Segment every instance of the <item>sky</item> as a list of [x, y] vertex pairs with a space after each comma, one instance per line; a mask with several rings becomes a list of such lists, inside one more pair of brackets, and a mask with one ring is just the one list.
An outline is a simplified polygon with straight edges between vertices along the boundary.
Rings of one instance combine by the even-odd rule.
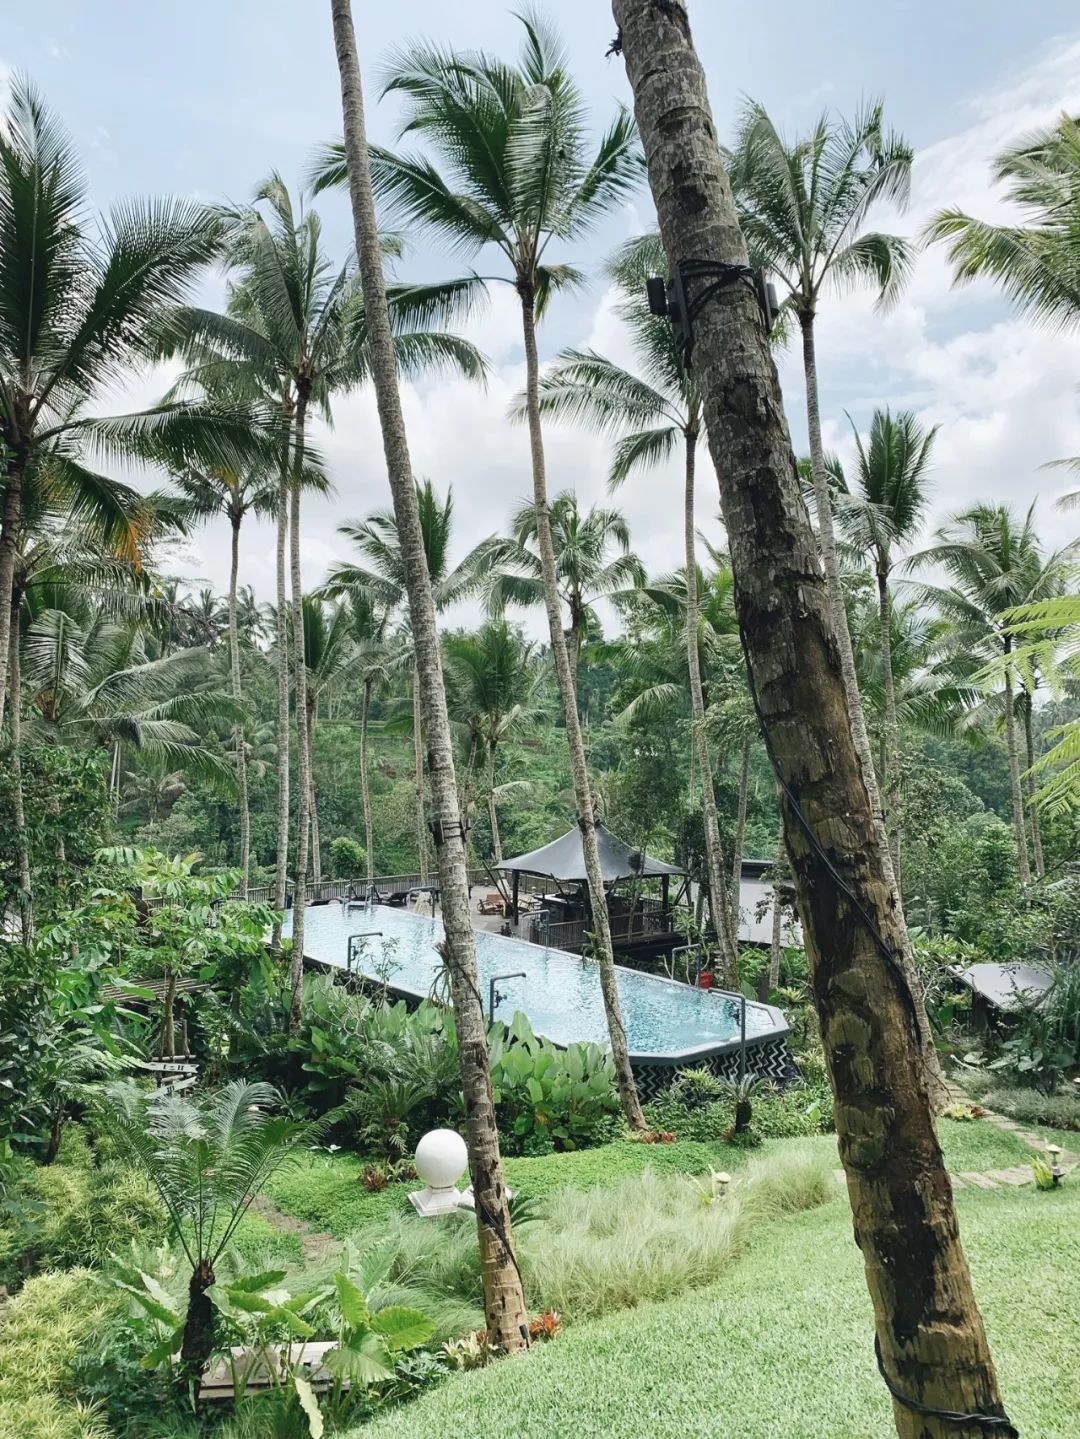
[[[122, 0], [41, 0], [36, 6], [9, 7], [0, 37], [0, 75], [26, 71], [65, 121], [84, 157], [94, 203], [101, 209], [128, 195], [175, 193], [209, 200], [245, 200], [271, 168], [299, 189], [316, 146], [340, 133], [340, 101], [328, 6], [313, 0], [188, 0], [181, 6]], [[990, 179], [990, 159], [1024, 133], [1080, 108], [1080, 23], [1073, 0], [1018, 6], [1011, 0], [831, 0], [827, 7], [798, 0], [761, 0], [753, 7], [695, 1], [690, 14], [720, 134], [729, 136], [746, 96], [763, 102], [786, 134], [797, 135], [826, 108], [849, 116], [866, 98], [884, 98], [887, 120], [916, 147], [911, 203], [905, 213], [873, 216], [875, 226], [915, 235], [938, 208], [956, 206], [990, 220], [1008, 214]], [[865, 293], [824, 299], [818, 322], [818, 366], [826, 445], [850, 457], [852, 422], [865, 431], [875, 406], [914, 409], [925, 424], [938, 424], [929, 529], [978, 500], [1026, 507], [1038, 496], [1041, 529], [1049, 545], [1073, 537], [1052, 499], [1069, 485], [1046, 461], [1080, 453], [1080, 335], [1049, 334], [1016, 315], [988, 283], [955, 290], [941, 250], [923, 252], [902, 301], [881, 315]], [[526, 431], [506, 420], [506, 409], [524, 380], [519, 318], [512, 291], [501, 288], [469, 331], [492, 365], [486, 389], [447, 377], [405, 387], [404, 401], [415, 473], [455, 492], [456, 554], [505, 525], [531, 487]], [[333, 429], [316, 435], [335, 487], [332, 497], [305, 501], [302, 554], [305, 586], [315, 586], [332, 563], [351, 556], [337, 525], [390, 505], [373, 398], [364, 391], [336, 402]], [[378, 100], [381, 70], [395, 48], [416, 37], [513, 55], [520, 27], [501, 0], [450, 7], [428, 0], [375, 7], [353, 0], [371, 137], [393, 144], [397, 107]], [[553, 425], [546, 434], [549, 487], [576, 490], [583, 503], [614, 502], [627, 514], [636, 550], [652, 573], [681, 564], [681, 476], [677, 464], [629, 481], [612, 502], [607, 495], [608, 442]], [[652, 225], [651, 203], [645, 190], [574, 248], [572, 259], [593, 277], [586, 293], [557, 301], [541, 329], [541, 358], [549, 361], [562, 347], [592, 347], [629, 366], [633, 359], [603, 280], [603, 261], [622, 240]], [[561, 30], [598, 130], [630, 93], [620, 60], [605, 57], [614, 29], [606, 4], [549, 0], [543, 9]], [[202, 528], [169, 559], [175, 573], [225, 591], [229, 540], [224, 525]], [[240, 580], [268, 600], [273, 591], [272, 532], [254, 522], [243, 544]], [[794, 349], [778, 362], [796, 452], [805, 449], [804, 386]], [[318, 202], [328, 250], [343, 259], [352, 238], [347, 198], [333, 193]], [[455, 261], [409, 234], [402, 276], [434, 278], [455, 274]], [[169, 376], [151, 372], [102, 402], [102, 413], [159, 397]], [[698, 525], [713, 542], [721, 539], [716, 489], [699, 469]], [[202, 301], [221, 303], [222, 279], [209, 275]], [[473, 619], [464, 609], [448, 616], [448, 624]]]

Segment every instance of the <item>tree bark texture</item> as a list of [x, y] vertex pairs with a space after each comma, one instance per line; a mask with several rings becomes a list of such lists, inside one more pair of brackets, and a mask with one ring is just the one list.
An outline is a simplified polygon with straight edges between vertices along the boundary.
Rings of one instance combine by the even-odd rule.
[[879, 567], [876, 578], [878, 594], [881, 658], [884, 686], [885, 706], [883, 782], [885, 799], [886, 829], [898, 893], [901, 893], [901, 833], [899, 804], [900, 800], [900, 732], [896, 699], [891, 640], [891, 617], [892, 611], [887, 572]]
[[30, 847], [26, 822], [21, 749], [21, 674], [19, 612], [21, 607], [21, 596], [14, 591], [10, 608], [8, 659], [7, 673], [10, 689], [9, 723], [11, 742], [11, 758], [15, 835], [19, 872], [20, 898], [19, 905], [23, 944], [30, 944], [34, 935], [34, 907]]
[[290, 514], [289, 535], [294, 699], [297, 733], [298, 778], [297, 823], [290, 986], [289, 1030], [295, 1033], [300, 1023], [302, 1003], [304, 947], [309, 851], [311, 766], [308, 722], [307, 673], [303, 619], [303, 602], [300, 545], [300, 503], [306, 415], [309, 393], [306, 387], [298, 385], [294, 422], [295, 448], [295, 477], [290, 486]]
[[[241, 871], [240, 898], [246, 899], [249, 881], [250, 859], [250, 818], [247, 773], [246, 742], [242, 717], [238, 714], [234, 736], [240, 830], [240, 865]], [[239, 712], [243, 702], [237, 614], [237, 590], [239, 558], [240, 519], [234, 515], [231, 521], [231, 559], [228, 601], [229, 649], [232, 696]]]
[[[287, 455], [283, 460], [279, 476], [276, 515], [276, 632], [278, 699], [276, 740], [277, 762], [277, 816], [275, 894], [275, 908], [281, 914], [286, 908], [289, 844], [290, 797], [290, 698], [287, 578], [289, 487]], [[283, 415], [287, 422], [292, 418], [291, 394], [283, 402]], [[280, 923], [275, 923], [271, 947], [276, 951], [280, 942]]]
[[314, 773], [314, 739], [316, 727], [317, 711], [316, 697], [309, 686], [307, 695], [308, 715], [308, 765], [309, 787], [308, 799], [311, 840], [311, 859], [313, 883], [317, 886], [322, 882], [322, 862], [317, 801]]
[[735, 976], [738, 982], [738, 938], [741, 925], [741, 885], [747, 813], [749, 774], [752, 740], [748, 735], [742, 741], [740, 752], [738, 793], [736, 819], [732, 861], [732, 875], [730, 889], [730, 914], [731, 940], [736, 956]]
[[[1005, 724], [1013, 827], [1017, 850], [1018, 871], [1021, 883], [1026, 886], [1031, 883], [1031, 874], [1028, 849], [1023, 795], [1019, 759], [1019, 748], [1016, 724], [1014, 675], [1010, 666], [1005, 673]], [[1010, 635], [1004, 638], [1004, 651], [1007, 662], [1012, 650], [1012, 641]]]
[[427, 831], [424, 769], [422, 707], [418, 660], [414, 660], [412, 688], [413, 716], [415, 829], [418, 857], [418, 867], [422, 885], [428, 883]]
[[614, 963], [609, 918], [598, 848], [595, 815], [577, 704], [575, 673], [564, 632], [551, 527], [538, 391], [539, 366], [535, 329], [535, 310], [533, 294], [523, 284], [520, 288], [526, 364], [526, 404], [530, 441], [537, 543], [540, 560], [551, 647], [564, 711], [565, 727], [588, 884], [596, 958], [620, 1096], [629, 1126], [640, 1131], [647, 1128], [631, 1068]]
[[1031, 829], [1032, 851], [1037, 878], [1045, 878], [1046, 869], [1041, 834], [1041, 824], [1036, 796], [1036, 781], [1032, 771], [1035, 763], [1035, 751], [1033, 731], [1033, 705], [1031, 693], [1025, 689], [1023, 700], [1026, 758], [1027, 765], [1025, 775], [1026, 797]]
[[370, 896], [374, 888], [375, 865], [372, 812], [368, 766], [368, 721], [372, 689], [372, 679], [366, 678], [363, 685], [360, 732], [360, 764], [362, 800], [365, 834], [367, 892]]
[[698, 644], [699, 605], [698, 601], [694, 509], [697, 434], [688, 430], [685, 436], [684, 521], [684, 545], [686, 576], [686, 636], [694, 751], [702, 777], [702, 805], [706, 868], [723, 985], [730, 990], [738, 987], [737, 957], [731, 936], [725, 865], [705, 722], [705, 711]]
[[201, 1258], [193, 1271], [189, 1284], [188, 1304], [181, 1344], [178, 1377], [184, 1399], [189, 1385], [193, 1386], [197, 1397], [200, 1379], [214, 1350], [214, 1307], [208, 1292], [215, 1282], [214, 1270], [208, 1260]]
[[[795, 879], [815, 1002], [834, 1093], [839, 1146], [874, 1312], [884, 1374], [904, 1397], [933, 1408], [1002, 1416], [996, 1376], [959, 1238], [949, 1179], [937, 1141], [921, 1060], [918, 1018], [903, 964], [904, 935], [863, 763], [854, 743], [836, 620], [801, 494], [776, 372], [755, 295], [742, 283], [725, 287], [696, 315], [694, 359], [729, 539], [738, 614], [754, 700], [782, 795], [784, 834]], [[702, 257], [745, 267], [747, 255], [682, 0], [615, 0], [614, 8], [669, 263]], [[901, 1439], [976, 1439], [983, 1426], [953, 1424], [894, 1398], [894, 1420]]]
[[[25, 455], [15, 452], [8, 463], [0, 532], [0, 658], [9, 655], [10, 636], [12, 624], [12, 599], [21, 520], [22, 485], [26, 461]], [[10, 674], [5, 670], [4, 683], [0, 685], [0, 727], [2, 725], [9, 692]]]
[[768, 974], [768, 987], [771, 992], [779, 987], [782, 949], [782, 926], [783, 922], [782, 887], [780, 880], [780, 872], [784, 859], [784, 844], [782, 823], [781, 819], [781, 833], [778, 845], [775, 863], [777, 872], [774, 878], [771, 920], [770, 951]]
[[515, 1254], [491, 1088], [486, 1033], [469, 908], [465, 840], [461, 825], [435, 609], [400, 398], [380, 254], [364, 120], [362, 90], [349, 0], [331, 0], [335, 45], [340, 73], [346, 152], [354, 229], [369, 330], [369, 354], [389, 479], [405, 567], [412, 631], [417, 655], [434, 812], [438, 822], [436, 849], [445, 937], [442, 952], [449, 974], [459, 1043], [470, 1168], [476, 1203], [486, 1323], [491, 1342], [511, 1352], [528, 1346], [527, 1312]]
[[489, 740], [487, 761], [488, 809], [492, 839], [493, 867], [501, 866], [502, 860], [501, 839], [499, 830], [495, 789], [495, 770], [496, 744], [494, 740]]

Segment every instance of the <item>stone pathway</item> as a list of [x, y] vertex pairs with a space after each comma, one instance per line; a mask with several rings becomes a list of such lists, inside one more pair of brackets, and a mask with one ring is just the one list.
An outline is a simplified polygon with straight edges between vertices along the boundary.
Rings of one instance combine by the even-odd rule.
[[[1030, 1165], [1019, 1165], [1011, 1168], [982, 1171], [961, 1171], [951, 1175], [953, 1189], [975, 1188], [993, 1191], [1002, 1187], [1020, 1187], [1035, 1182]], [[1048, 1147], [1042, 1137], [1025, 1128], [1022, 1124], [1010, 1118], [985, 1109], [980, 1105], [983, 1112], [979, 1117], [981, 1121], [992, 1125], [999, 1130], [1013, 1134], [1029, 1147], [1035, 1154], [1045, 1155]], [[945, 1082], [952, 1104], [971, 1105], [975, 1103], [961, 1087], [949, 1080]], [[1080, 1163], [1080, 1157], [1064, 1149], [1058, 1157], [1058, 1165], [1066, 1171]], [[834, 1172], [838, 1182], [845, 1182], [845, 1172], [841, 1169]]]
[[305, 1260], [312, 1265], [319, 1264], [332, 1251], [340, 1250], [341, 1240], [326, 1232], [314, 1230], [306, 1221], [282, 1212], [268, 1195], [263, 1193], [256, 1196], [250, 1207], [251, 1211], [257, 1214], [281, 1231], [295, 1235], [299, 1238]]

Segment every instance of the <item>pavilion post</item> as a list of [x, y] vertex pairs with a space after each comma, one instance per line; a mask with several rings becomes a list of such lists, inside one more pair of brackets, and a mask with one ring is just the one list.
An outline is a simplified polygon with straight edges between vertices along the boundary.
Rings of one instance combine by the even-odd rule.
[[519, 924], [519, 872], [514, 869], [512, 881], [512, 897], [511, 912], [512, 922], [516, 930]]

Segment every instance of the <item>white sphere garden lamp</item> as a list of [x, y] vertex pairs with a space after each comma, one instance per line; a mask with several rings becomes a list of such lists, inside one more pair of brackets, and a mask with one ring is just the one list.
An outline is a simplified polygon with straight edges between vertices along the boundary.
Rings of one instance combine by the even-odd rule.
[[444, 1128], [431, 1131], [422, 1137], [417, 1146], [414, 1161], [418, 1176], [425, 1182], [426, 1188], [410, 1193], [409, 1198], [418, 1214], [427, 1219], [457, 1211], [462, 1194], [455, 1186], [467, 1169], [468, 1159], [465, 1142], [456, 1131]]

